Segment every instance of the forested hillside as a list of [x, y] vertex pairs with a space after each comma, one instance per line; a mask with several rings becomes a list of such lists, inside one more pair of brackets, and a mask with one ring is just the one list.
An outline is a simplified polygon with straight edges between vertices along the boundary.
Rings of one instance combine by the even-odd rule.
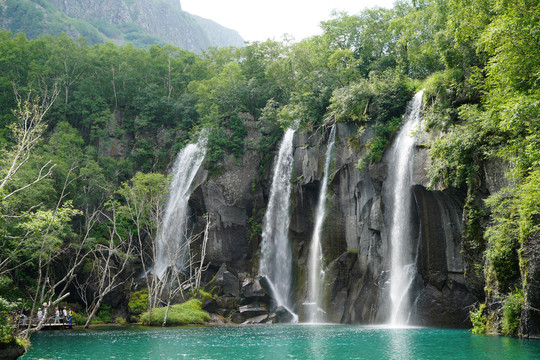
[[73, 0], [69, 1], [57, 0], [4, 0], [0, 9], [0, 28], [16, 33], [23, 32], [30, 40], [45, 34], [57, 36], [65, 33], [75, 40], [82, 36], [91, 44], [101, 43], [108, 41], [121, 45], [130, 42], [136, 47], [147, 48], [154, 44], [164, 45], [171, 44], [183, 49], [199, 53], [209, 47], [243, 46], [244, 41], [236, 31], [224, 27], [212, 21], [192, 15], [182, 10], [180, 0], [135, 0], [129, 1], [119, 0]]
[[[359, 130], [348, 139], [349, 147], [361, 147], [366, 154], [356, 167], [363, 170], [377, 164], [401, 123], [404, 110], [414, 92], [424, 87], [424, 124], [430, 136], [423, 145], [429, 149], [429, 177], [433, 189], [456, 188], [466, 193], [462, 239], [468, 285], [478, 304], [471, 318], [476, 331], [521, 336], [537, 333], [540, 325], [540, 83], [540, 4], [534, 0], [434, 0], [398, 1], [392, 9], [373, 8], [356, 15], [337, 13], [322, 24], [323, 34], [295, 43], [269, 41], [206, 51], [201, 56], [168, 45], [137, 49], [130, 45], [121, 46], [61, 36], [43, 36], [31, 41], [21, 34], [0, 33], [0, 239], [0, 296], [12, 302], [24, 301], [35, 310], [42, 302], [60, 300], [69, 291], [73, 300], [76, 284], [89, 280], [92, 289], [99, 289], [106, 261], [118, 264], [112, 271], [128, 278], [146, 259], [143, 251], [155, 238], [160, 209], [165, 198], [166, 175], [177, 152], [203, 129], [208, 130], [208, 151], [204, 165], [215, 178], [225, 162], [240, 159], [246, 149], [257, 150], [265, 165], [259, 170], [262, 176], [286, 127], [299, 120], [301, 129], [309, 135], [332, 123], [355, 123]], [[248, 121], [263, 135], [258, 142], [246, 141]], [[489, 183], [484, 169], [494, 166], [500, 174], [497, 185]], [[255, 238], [260, 232], [260, 215], [250, 219]], [[360, 141], [366, 132], [373, 134], [367, 144]], [[2, 301], [3, 307], [16, 306]]]

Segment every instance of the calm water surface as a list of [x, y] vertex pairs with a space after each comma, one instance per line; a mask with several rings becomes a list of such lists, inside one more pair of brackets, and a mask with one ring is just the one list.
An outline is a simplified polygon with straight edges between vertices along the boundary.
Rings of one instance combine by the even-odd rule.
[[32, 346], [24, 359], [42, 358], [69, 359], [343, 359], [540, 359], [540, 341], [531, 341], [492, 336], [474, 335], [466, 330], [458, 330], [419, 328], [395, 329], [380, 327], [370, 327], [339, 325], [273, 325], [269, 326], [201, 327], [166, 328], [126, 327], [110, 329], [41, 332], [32, 336]]

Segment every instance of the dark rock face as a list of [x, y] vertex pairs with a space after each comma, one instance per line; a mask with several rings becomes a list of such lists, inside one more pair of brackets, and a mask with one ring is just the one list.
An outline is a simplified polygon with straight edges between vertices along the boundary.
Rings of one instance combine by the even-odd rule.
[[414, 185], [413, 191], [418, 217], [419, 227], [417, 259], [417, 268], [422, 282], [417, 281], [418, 294], [413, 306], [413, 310], [415, 322], [419, 325], [463, 327], [470, 327], [468, 316], [469, 311], [467, 307], [476, 301], [468, 290], [465, 281], [461, 242], [461, 222], [462, 196], [456, 193], [437, 191], [429, 191], [420, 185]]
[[[356, 127], [348, 124], [338, 124], [336, 143], [327, 196], [326, 219], [323, 227], [322, 244], [326, 267], [325, 288], [325, 313], [328, 321], [346, 323], [385, 323], [388, 319], [390, 306], [389, 288], [391, 248], [388, 237], [389, 210], [389, 197], [385, 193], [385, 183], [389, 170], [388, 153], [381, 162], [359, 171], [355, 166], [365, 150], [350, 147], [346, 140], [356, 132]], [[425, 149], [417, 145], [413, 168], [413, 180], [411, 212], [407, 215], [413, 223], [415, 237], [411, 251], [416, 254], [417, 274], [413, 286], [411, 322], [418, 325], [464, 327], [468, 326], [468, 308], [475, 300], [464, 277], [465, 265], [461, 252], [462, 248], [461, 239], [464, 196], [460, 191], [448, 189], [428, 190], [425, 169], [428, 157]], [[264, 211], [272, 176], [268, 170], [261, 176], [258, 171], [261, 161], [256, 152], [247, 148], [241, 161], [224, 160], [221, 174], [207, 177], [191, 197], [195, 214], [212, 213], [214, 225], [209, 239], [207, 260], [214, 264], [224, 262], [242, 276], [229, 280], [245, 279], [238, 291], [234, 288], [226, 291], [231, 297], [241, 297], [249, 302], [258, 301], [269, 302], [264, 278], [256, 279], [259, 241], [250, 241], [250, 220], [256, 214]], [[304, 303], [306, 295], [307, 261], [320, 185], [322, 179], [328, 131], [324, 133], [308, 134], [298, 131], [295, 137], [294, 166], [292, 180], [290, 237], [294, 254], [295, 297], [297, 305]], [[286, 322], [293, 320], [293, 314], [279, 307], [268, 321]], [[260, 137], [248, 120], [248, 142], [254, 143]], [[248, 320], [235, 308], [235, 322]], [[362, 141], [368, 141], [373, 135], [368, 129]], [[224, 283], [228, 276], [222, 276]]]
[[537, 279], [540, 279], [540, 252], [540, 233], [535, 233], [530, 237], [526, 243], [523, 257], [527, 264], [527, 276], [524, 297], [525, 302], [530, 306], [522, 311], [521, 324], [520, 332], [529, 338], [540, 339], [540, 313], [532, 309], [540, 309], [540, 285]]
[[[254, 214], [263, 209], [264, 203], [264, 196], [260, 185], [254, 185], [254, 180], [258, 178], [258, 171], [261, 161], [260, 157], [254, 150], [246, 149], [243, 158], [239, 161], [231, 157], [224, 160], [221, 166], [223, 170], [220, 175], [206, 176], [192, 195], [191, 203], [195, 213], [201, 218], [203, 214], [209, 213], [211, 225], [208, 238], [206, 261], [213, 264], [226, 263], [237, 271], [256, 274], [256, 266], [252, 273], [252, 269], [254, 264], [252, 260], [258, 248], [258, 242], [249, 240], [250, 233], [249, 220]], [[248, 132], [247, 142], [257, 142], [260, 136], [253, 121], [245, 121]], [[199, 228], [203, 229], [204, 223], [200, 222]]]
[[13, 360], [17, 359], [25, 353], [26, 351], [24, 347], [14, 343], [9, 343], [11, 344], [0, 344], [0, 360]]

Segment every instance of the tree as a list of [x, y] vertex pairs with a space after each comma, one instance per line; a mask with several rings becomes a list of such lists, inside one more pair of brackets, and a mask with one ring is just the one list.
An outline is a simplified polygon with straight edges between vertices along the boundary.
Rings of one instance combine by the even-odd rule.
[[[78, 289], [82, 298], [86, 303], [88, 316], [84, 327], [88, 328], [90, 323], [102, 304], [104, 298], [115, 289], [125, 283], [131, 274], [125, 272], [127, 266], [132, 260], [132, 255], [135, 251], [135, 243], [130, 233], [126, 238], [119, 233], [117, 216], [114, 203], [111, 203], [111, 216], [101, 212], [101, 215], [107, 219], [108, 225], [108, 231], [107, 238], [103, 241], [99, 241], [91, 251], [90, 260], [92, 269], [86, 282], [82, 284], [78, 283]], [[94, 288], [91, 296], [88, 296], [87, 289], [91, 284]]]
[[151, 315], [152, 309], [156, 307], [164, 286], [155, 275], [155, 262], [157, 258], [157, 229], [162, 220], [164, 206], [168, 191], [169, 179], [160, 174], [154, 173], [143, 174], [139, 172], [128, 182], [123, 183], [121, 188], [118, 190], [118, 194], [122, 196], [122, 202], [118, 206], [119, 216], [126, 220], [129, 227], [123, 230], [125, 236], [132, 236], [138, 245], [137, 250], [144, 274], [148, 291], [148, 309]]

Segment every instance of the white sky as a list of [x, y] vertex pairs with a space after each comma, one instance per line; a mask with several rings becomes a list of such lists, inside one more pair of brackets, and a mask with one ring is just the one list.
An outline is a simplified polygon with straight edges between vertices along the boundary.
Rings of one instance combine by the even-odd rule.
[[281, 41], [282, 35], [286, 33], [293, 36], [296, 42], [304, 38], [322, 33], [319, 27], [320, 22], [330, 19], [331, 10], [345, 11], [351, 15], [357, 14], [363, 9], [377, 6], [389, 8], [393, 6], [394, 0], [180, 0], [183, 10], [195, 15], [210, 19], [226, 27], [237, 30], [246, 41], [263, 41], [270, 39]]

